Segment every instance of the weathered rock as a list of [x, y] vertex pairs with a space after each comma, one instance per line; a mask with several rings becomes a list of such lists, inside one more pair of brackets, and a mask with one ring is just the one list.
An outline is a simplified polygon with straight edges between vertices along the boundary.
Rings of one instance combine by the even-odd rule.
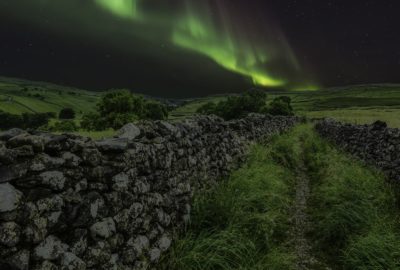
[[7, 131], [0, 132], [0, 140], [4, 140], [6, 141], [16, 136], [20, 135], [27, 132], [18, 128], [14, 128]]
[[116, 233], [116, 229], [114, 221], [112, 218], [106, 218], [99, 222], [94, 224], [90, 229], [92, 237], [96, 239], [98, 237], [104, 238], [108, 238], [112, 236], [112, 235]]
[[113, 183], [113, 189], [117, 191], [121, 191], [128, 190], [129, 184], [130, 184], [129, 175], [123, 172], [113, 177], [112, 181]]
[[0, 166], [0, 183], [9, 182], [16, 179], [24, 177], [27, 173], [28, 169], [28, 167], [26, 163], [22, 163], [18, 164], [5, 166]]
[[57, 237], [50, 235], [41, 243], [34, 249], [34, 256], [36, 259], [43, 260], [55, 260], [59, 258], [64, 252], [65, 247], [63, 244]]
[[161, 253], [160, 249], [156, 248], [154, 248], [149, 251], [150, 261], [154, 263], [158, 262], [161, 256]]
[[136, 138], [140, 136], [141, 132], [139, 128], [135, 125], [133, 123], [129, 123], [124, 126], [116, 133], [116, 137], [119, 138], [125, 138], [130, 140], [134, 140]]
[[84, 260], [85, 260], [87, 267], [101, 266], [102, 265], [107, 263], [111, 258], [111, 254], [108, 243], [106, 242], [100, 241], [95, 244], [97, 245], [88, 248], [85, 254]]
[[142, 256], [143, 253], [148, 249], [149, 249], [150, 244], [149, 240], [146, 236], [142, 235], [141, 235], [137, 237], [133, 239], [134, 238], [129, 239], [127, 243], [128, 248], [129, 247], [132, 247], [135, 252], [135, 255], [138, 257]]
[[38, 172], [42, 171], [46, 169], [48, 170], [61, 167], [65, 162], [65, 160], [61, 158], [50, 157], [50, 156], [44, 153], [41, 153], [36, 156], [32, 163], [29, 170]]
[[82, 157], [85, 162], [94, 167], [99, 165], [101, 162], [101, 154], [97, 149], [85, 148], [84, 149], [82, 153]]
[[3, 183], [5, 184], [0, 184], [0, 212], [5, 212], [12, 211], [16, 209], [17, 209], [21, 202], [22, 197], [22, 193], [13, 187], [12, 185], [8, 183]]
[[76, 155], [70, 152], [66, 152], [62, 154], [62, 157], [65, 161], [67, 166], [70, 167], [74, 168], [79, 166], [82, 161], [82, 159]]
[[74, 254], [70, 252], [65, 252], [61, 257], [61, 270], [84, 270], [86, 269], [86, 265], [83, 260], [78, 257]]
[[40, 182], [44, 185], [54, 190], [59, 191], [63, 189], [65, 184], [66, 179], [65, 178], [62, 172], [58, 171], [48, 171], [44, 172], [39, 175], [40, 179]]
[[159, 247], [161, 251], [167, 251], [171, 245], [172, 241], [170, 237], [166, 235], [164, 235], [159, 239], [158, 243], [158, 247]]
[[42, 152], [44, 149], [45, 140], [44, 137], [34, 135], [26, 134], [28, 133], [23, 133], [12, 138], [6, 143], [13, 148], [18, 147], [25, 145], [31, 145], [33, 148], [35, 152]]
[[17, 245], [19, 243], [20, 239], [20, 227], [14, 222], [6, 222], [1, 224], [0, 225], [0, 244], [4, 245], [8, 247], [13, 247]]
[[30, 260], [30, 254], [29, 250], [23, 249], [12, 255], [9, 260], [9, 264], [15, 269], [20, 270], [29, 270]]
[[[0, 145], [0, 162], [4, 164], [12, 164], [14, 163], [17, 156], [11, 149], [8, 149], [4, 146], [6, 145]], [[1, 176], [0, 178], [1, 180]]]
[[101, 141], [97, 141], [96, 144], [96, 145], [101, 151], [106, 152], [121, 152], [125, 151], [128, 147], [128, 139], [126, 138], [112, 138], [110, 139], [106, 139]]
[[34, 270], [59, 270], [59, 267], [53, 263], [49, 261], [45, 260], [47, 261], [44, 261], [35, 267]]
[[51, 197], [48, 197], [38, 200], [36, 204], [37, 205], [37, 209], [39, 212], [39, 213], [55, 211], [60, 211], [64, 205], [64, 199], [59, 195], [55, 195]]
[[78, 256], [82, 255], [86, 252], [87, 248], [87, 230], [85, 229], [76, 229], [73, 233], [70, 238], [70, 248], [73, 253]]
[[39, 243], [44, 240], [47, 234], [47, 219], [43, 217], [34, 217], [33, 220], [28, 223], [23, 232], [24, 237], [26, 242], [35, 244]]

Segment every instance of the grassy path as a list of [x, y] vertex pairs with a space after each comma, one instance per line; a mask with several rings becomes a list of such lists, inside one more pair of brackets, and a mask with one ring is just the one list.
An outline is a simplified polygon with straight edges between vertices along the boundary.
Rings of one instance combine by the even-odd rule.
[[304, 125], [296, 128], [288, 134], [274, 138], [266, 145], [257, 145], [252, 148], [247, 163], [214, 189], [195, 197], [191, 224], [176, 242], [171, 251], [162, 261], [162, 269], [181, 270], [226, 270], [230, 269], [251, 270], [313, 270], [332, 269], [359, 270], [400, 269], [400, 226], [398, 210], [395, 206], [395, 196], [381, 175], [337, 150], [319, 137], [310, 126]]
[[312, 247], [307, 235], [310, 231], [311, 226], [310, 222], [310, 218], [308, 214], [308, 202], [310, 195], [310, 181], [303, 159], [299, 160], [298, 168], [296, 168], [296, 187], [295, 198], [293, 208], [294, 208], [293, 225], [293, 232], [294, 246], [296, 257], [296, 265], [297, 269], [301, 270], [305, 270], [313, 268], [313, 266], [317, 264], [317, 260], [312, 256]]

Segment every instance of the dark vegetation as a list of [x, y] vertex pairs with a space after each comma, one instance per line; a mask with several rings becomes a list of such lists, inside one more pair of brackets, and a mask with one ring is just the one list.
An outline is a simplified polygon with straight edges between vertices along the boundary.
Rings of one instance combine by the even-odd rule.
[[24, 113], [21, 115], [11, 114], [0, 110], [0, 129], [20, 128], [25, 129], [36, 129], [49, 123], [50, 118], [54, 117], [54, 113], [50, 112], [51, 113]]
[[267, 105], [267, 95], [265, 91], [257, 90], [251, 90], [243, 93], [243, 94], [236, 96], [229, 96], [226, 100], [222, 100], [217, 103], [209, 102], [200, 107], [196, 112], [200, 114], [213, 114], [221, 117], [227, 120], [239, 118], [243, 117], [249, 113], [262, 113], [274, 115], [293, 115], [293, 110], [290, 97], [285, 96], [277, 97]]
[[62, 108], [64, 109], [60, 110], [59, 115], [59, 119], [74, 119], [75, 117], [75, 111], [71, 108]]
[[164, 258], [162, 269], [178, 269], [193, 270], [220, 269], [224, 270], [237, 269], [250, 270], [273, 269], [294, 269], [294, 254], [284, 246], [288, 239], [290, 208], [292, 204], [291, 194], [294, 183], [294, 177], [292, 173], [273, 159], [271, 153], [280, 150], [275, 147], [268, 147], [257, 145], [252, 148], [248, 161], [242, 168], [235, 172], [225, 181], [208, 193], [203, 193], [195, 197], [191, 223], [187, 230], [172, 248], [168, 256]]
[[96, 107], [96, 112], [91, 112], [86, 114], [82, 117], [81, 126], [83, 129], [90, 130], [103, 130], [109, 128], [118, 129], [127, 123], [142, 119], [157, 120], [163, 120], [168, 118], [168, 110], [167, 106], [158, 102], [151, 100], [147, 100], [140, 96], [136, 96], [128, 91], [113, 91], [102, 96]]
[[303, 166], [311, 181], [310, 185], [311, 193], [308, 208], [311, 224], [308, 224], [309, 240], [312, 245], [312, 254], [320, 266], [312, 269], [342, 269], [347, 270], [400, 269], [400, 242], [399, 213], [395, 205], [395, 196], [382, 175], [368, 168], [337, 150], [316, 134], [309, 125], [296, 127], [290, 134], [275, 137], [267, 146], [258, 145], [254, 147], [246, 164], [232, 175], [229, 179], [210, 191], [197, 194], [194, 204], [191, 224], [181, 236], [163, 262], [164, 269], [210, 270], [218, 269], [267, 270], [280, 269], [284, 270], [299, 269], [291, 229], [294, 225], [292, 220], [296, 182], [296, 169]]

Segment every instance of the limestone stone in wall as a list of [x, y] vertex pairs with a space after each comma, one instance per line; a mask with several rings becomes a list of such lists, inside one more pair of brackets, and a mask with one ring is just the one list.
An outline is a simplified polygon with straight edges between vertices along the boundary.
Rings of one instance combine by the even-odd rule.
[[370, 164], [371, 164], [381, 169], [390, 179], [396, 183], [400, 183], [400, 129], [388, 128], [385, 122], [378, 121], [371, 125], [359, 125], [345, 124], [328, 119], [317, 123], [316, 127], [317, 131], [323, 136], [329, 139], [347, 151]]
[[191, 199], [195, 191], [214, 185], [217, 180], [226, 175], [243, 160], [250, 142], [291, 128], [299, 119], [292, 117], [272, 117], [260, 115], [251, 115], [245, 119], [226, 122], [216, 117], [202, 117], [178, 123], [157, 122], [144, 122], [138, 125], [130, 124], [124, 127], [115, 138], [98, 141], [70, 134], [58, 135], [22, 131], [17, 129], [0, 133], [0, 269], [124, 269], [145, 269], [157, 263], [160, 257], [171, 245], [175, 231], [190, 220]]

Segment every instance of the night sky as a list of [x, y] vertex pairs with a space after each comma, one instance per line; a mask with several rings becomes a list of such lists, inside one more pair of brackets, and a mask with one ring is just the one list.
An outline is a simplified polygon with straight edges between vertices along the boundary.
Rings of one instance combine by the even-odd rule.
[[111, 88], [128, 88], [141, 93], [166, 97], [185, 97], [242, 91], [255, 86], [273, 89], [310, 90], [326, 87], [365, 83], [400, 83], [400, 0], [349, 0], [345, 1], [321, 0], [128, 0], [0, 0], [0, 76], [6, 76], [51, 82], [95, 90], [103, 90]]

